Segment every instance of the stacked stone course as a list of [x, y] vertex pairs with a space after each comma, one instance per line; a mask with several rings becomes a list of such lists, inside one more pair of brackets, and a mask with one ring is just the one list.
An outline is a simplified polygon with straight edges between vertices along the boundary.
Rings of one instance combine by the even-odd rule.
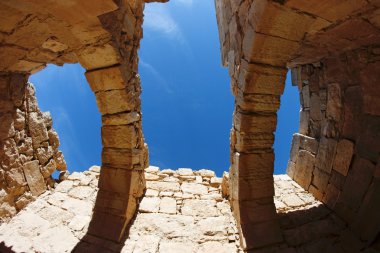
[[52, 178], [53, 171], [60, 170], [62, 179], [66, 173], [67, 167], [62, 152], [58, 150], [60, 143], [57, 133], [53, 129], [51, 116], [49, 112], [41, 112], [38, 106], [33, 85], [27, 82], [27, 76], [20, 74], [16, 74], [10, 75], [3, 73], [0, 76], [0, 179], [0, 217], [1, 221], [7, 220], [23, 208], [47, 189], [54, 187], [56, 180]]
[[327, 58], [317, 63], [298, 66], [292, 69], [293, 84], [298, 86], [301, 99], [300, 126], [299, 132], [293, 136], [291, 155], [287, 170], [288, 174], [305, 189], [309, 191], [318, 199], [326, 204], [350, 225], [352, 233], [360, 239], [356, 244], [359, 248], [374, 241], [380, 231], [380, 219], [378, 215], [380, 211], [378, 203], [379, 189], [379, 179], [378, 175], [380, 147], [378, 143], [380, 136], [380, 106], [379, 101], [380, 87], [377, 83], [380, 69], [380, 58], [376, 47], [368, 47], [343, 53], [335, 58]]

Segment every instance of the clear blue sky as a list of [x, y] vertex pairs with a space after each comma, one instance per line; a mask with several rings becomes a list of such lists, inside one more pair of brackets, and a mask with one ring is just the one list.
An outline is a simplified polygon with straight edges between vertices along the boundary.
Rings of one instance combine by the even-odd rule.
[[[188, 167], [195, 169], [207, 168], [217, 171], [218, 176], [229, 168], [229, 134], [232, 123], [233, 99], [230, 89], [230, 82], [227, 69], [221, 67], [219, 41], [213, 0], [177, 0], [164, 4], [146, 4], [144, 30], [144, 37], [141, 44], [139, 69], [142, 81], [142, 102], [144, 134], [150, 150], [150, 164], [166, 168]], [[42, 111], [51, 111], [55, 128], [61, 138], [61, 149], [64, 153], [70, 171], [82, 171], [95, 164], [100, 164], [101, 143], [100, 132], [101, 121], [94, 97], [83, 74], [85, 70], [78, 64], [71, 65], [67, 64], [62, 67], [50, 65], [44, 70], [32, 76], [30, 80], [37, 87], [37, 96]], [[291, 86], [288, 81], [279, 115], [279, 130], [276, 134], [275, 152], [276, 150], [275, 173], [284, 173], [289, 155], [291, 136], [298, 128], [299, 101], [297, 88]]]

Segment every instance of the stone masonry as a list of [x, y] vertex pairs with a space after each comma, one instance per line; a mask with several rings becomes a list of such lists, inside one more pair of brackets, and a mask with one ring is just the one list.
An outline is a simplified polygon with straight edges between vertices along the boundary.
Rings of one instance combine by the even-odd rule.
[[[205, 253], [209, 252], [240, 253], [238, 230], [227, 199], [228, 195], [222, 190], [229, 186], [228, 174], [221, 178], [215, 177], [215, 172], [208, 170], [192, 171], [191, 169], [165, 170], [152, 166], [145, 170], [147, 188], [129, 230], [129, 237], [120, 245], [115, 243], [103, 244], [100, 238], [87, 234], [96, 198], [100, 167], [94, 166], [82, 173], [75, 172], [53, 189], [49, 190], [14, 217], [11, 221], [0, 226], [0, 252], [40, 252], [44, 253], [81, 252], [170, 253], [184, 252], [189, 253]], [[350, 252], [345, 237], [349, 231], [345, 222], [286, 175], [274, 175], [275, 193], [274, 199], [280, 226], [284, 233], [284, 243], [265, 248], [261, 252]], [[377, 252], [379, 246], [369, 248], [367, 252]]]
[[58, 149], [60, 144], [58, 136], [52, 126], [52, 119], [49, 112], [44, 113], [40, 111], [35, 95], [35, 91], [33, 85], [27, 82], [27, 76], [20, 74], [15, 74], [11, 75], [0, 75], [0, 190], [0, 222], [7, 220], [13, 216], [26, 205], [48, 189], [55, 186], [55, 180], [52, 176], [52, 173], [57, 170], [61, 171], [60, 178], [64, 178], [67, 168], [63, 155]]
[[[235, 104], [231, 134], [231, 165], [228, 184], [224, 184], [221, 190], [229, 198], [239, 234], [241, 249], [247, 252], [318, 252], [322, 250], [329, 252], [374, 252], [378, 250], [380, 226], [379, 215], [379, 146], [380, 112], [379, 71], [380, 25], [379, 0], [215, 0], [223, 66], [228, 67]], [[51, 162], [51, 148], [48, 121], [46, 115], [23, 110], [19, 100], [20, 88], [32, 93], [30, 86], [25, 86], [28, 76], [44, 68], [47, 63], [61, 64], [79, 62], [86, 70], [86, 77], [95, 95], [102, 121], [102, 168], [99, 178], [99, 187], [88, 229], [78, 247], [91, 243], [97, 249], [119, 247], [128, 237], [128, 231], [146, 187], [145, 169], [148, 165], [148, 151], [142, 131], [138, 51], [142, 34], [143, 12], [145, 4], [153, 0], [103, 0], [81, 1], [0, 0], [0, 111], [0, 131], [2, 147], [1, 165], [8, 191], [9, 184], [20, 184], [15, 192], [2, 195], [1, 210], [8, 216], [31, 199], [22, 190], [38, 195], [43, 187], [34, 183], [48, 174], [53, 166], [46, 167]], [[321, 216], [297, 207], [293, 212], [281, 211], [276, 191], [278, 185], [294, 185], [290, 178], [273, 176], [273, 146], [278, 110], [288, 68], [292, 71], [293, 83], [299, 87], [302, 101], [300, 128], [293, 141], [291, 157], [288, 168], [289, 175], [305, 189], [292, 188], [298, 197], [287, 197], [280, 203], [307, 207], [314, 206], [316, 200], [306, 200], [299, 196], [312, 194], [332, 210]], [[175, 197], [158, 195], [141, 202], [141, 207], [159, 203], [159, 208], [146, 213], [155, 216], [184, 214], [187, 201], [183, 200], [175, 214], [161, 213], [161, 203], [170, 205]], [[18, 149], [22, 128], [18, 131], [14, 117], [25, 117], [25, 146], [32, 140], [33, 158]], [[45, 125], [43, 132], [31, 133], [28, 124]], [[193, 238], [185, 242], [201, 248], [202, 241]], [[16, 156], [23, 164], [22, 171], [11, 166], [17, 165]], [[167, 249], [163, 240], [153, 247]], [[321, 221], [309, 226], [309, 217]], [[328, 210], [320, 201], [318, 210]], [[76, 210], [76, 203], [66, 208]], [[53, 182], [47, 179], [44, 186]], [[195, 226], [199, 222], [193, 217]]]

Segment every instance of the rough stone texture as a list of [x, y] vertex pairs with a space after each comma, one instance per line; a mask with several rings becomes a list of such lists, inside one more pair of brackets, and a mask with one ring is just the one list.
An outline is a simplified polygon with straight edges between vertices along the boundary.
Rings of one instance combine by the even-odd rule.
[[35, 198], [49, 188], [54, 187], [55, 181], [52, 176], [53, 172], [57, 169], [64, 171], [68, 169], [63, 157], [58, 149], [60, 144], [58, 136], [52, 127], [52, 120], [49, 112], [45, 113], [39, 110], [33, 85], [27, 82], [27, 75], [21, 74], [0, 74], [0, 144], [0, 188], [2, 192], [2, 204], [0, 207], [0, 222], [3, 222], [14, 215]]
[[[4, 243], [0, 247], [0, 251], [10, 246], [14, 252], [72, 252], [125, 252], [132, 253], [144, 252], [148, 253], [187, 252], [193, 253], [210, 251], [232, 253], [241, 251], [239, 247], [239, 238], [237, 233], [236, 222], [232, 215], [228, 200], [222, 197], [222, 192], [220, 183], [217, 187], [211, 185], [210, 174], [204, 171], [196, 171], [179, 169], [169, 176], [151, 166], [144, 173], [157, 175], [157, 179], [148, 180], [148, 187], [144, 196], [141, 200], [136, 216], [131, 225], [128, 238], [120, 244], [113, 243], [101, 244], [99, 238], [89, 235], [88, 230], [98, 190], [97, 186], [99, 178], [99, 167], [93, 167], [88, 171], [81, 173], [74, 173], [66, 180], [53, 189], [43, 194], [34, 202], [30, 204], [9, 222], [0, 226], [0, 240]], [[178, 188], [168, 187], [161, 187], [158, 191], [155, 183], [164, 183], [177, 180]], [[190, 183], [195, 189], [199, 187], [206, 190], [201, 192], [187, 192], [182, 186]], [[199, 178], [196, 184], [192, 178], [181, 178], [183, 174], [190, 175], [199, 174]], [[149, 192], [156, 191], [156, 196], [152, 197]], [[214, 172], [211, 176], [215, 176]]]
[[[299, 82], [300, 94], [305, 98], [304, 87], [313, 87], [315, 94], [324, 106], [317, 107], [322, 117], [317, 121], [311, 117], [306, 124], [308, 128], [303, 131], [303, 135], [314, 140], [317, 148], [314, 167], [308, 156], [300, 155], [310, 150], [301, 144], [299, 133], [294, 135], [291, 156], [291, 162], [288, 167], [288, 174], [305, 189], [309, 190], [316, 198], [327, 205], [349, 225], [351, 236], [358, 240], [358, 245], [373, 243], [380, 232], [380, 227], [371, 223], [379, 224], [377, 219], [371, 218], [370, 206], [374, 212], [380, 212], [379, 207], [370, 203], [370, 199], [375, 201], [374, 192], [376, 188], [376, 182], [375, 165], [379, 163], [380, 146], [375, 140], [379, 140], [380, 126], [380, 120], [377, 112], [380, 110], [376, 102], [365, 102], [370, 97], [380, 100], [380, 91], [377, 84], [379, 75], [377, 71], [377, 81], [374, 80], [373, 63], [376, 62], [379, 66], [379, 58], [370, 47], [345, 52], [336, 57], [328, 57], [317, 63], [297, 66], [292, 72], [293, 74], [302, 73], [302, 75], [294, 78]], [[306, 110], [311, 109], [313, 105], [307, 105], [303, 99], [302, 109]], [[363, 216], [364, 213], [368, 214], [368, 218]]]

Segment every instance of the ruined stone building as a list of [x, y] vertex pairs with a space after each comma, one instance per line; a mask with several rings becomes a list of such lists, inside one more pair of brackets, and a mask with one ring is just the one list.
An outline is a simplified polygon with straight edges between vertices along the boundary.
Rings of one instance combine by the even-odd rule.
[[[148, 148], [144, 141], [141, 123], [140, 81], [138, 73], [138, 50], [142, 36], [143, 9], [151, 0], [0, 0], [0, 216], [3, 223], [0, 227], [1, 252], [164, 252], [332, 252], [380, 252], [380, 0], [215, 0], [220, 42], [222, 65], [228, 67], [235, 104], [230, 138], [231, 162], [229, 177], [217, 178], [211, 171], [161, 171], [154, 167], [149, 167]], [[94, 93], [102, 119], [102, 165], [84, 173], [75, 173], [66, 180], [64, 155], [59, 151], [59, 138], [53, 129], [50, 115], [39, 110], [32, 85], [27, 83], [28, 77], [51, 63], [59, 65], [78, 62], [86, 69], [86, 78]], [[294, 134], [287, 175], [273, 176], [273, 147], [276, 119], [286, 75], [291, 70], [293, 84], [299, 88], [301, 100], [299, 133]], [[63, 182], [57, 185], [51, 174], [57, 169]]]

